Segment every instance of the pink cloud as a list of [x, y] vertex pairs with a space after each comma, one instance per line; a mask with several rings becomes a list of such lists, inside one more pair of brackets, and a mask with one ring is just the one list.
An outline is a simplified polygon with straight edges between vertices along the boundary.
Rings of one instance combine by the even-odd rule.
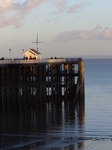
[[75, 12], [84, 7], [86, 7], [84, 6], [88, 4], [86, 3], [81, 3], [83, 4], [76, 5], [69, 7], [68, 12], [70, 13]]
[[63, 12], [65, 8], [67, 3], [66, 0], [60, 0], [60, 1], [55, 3], [55, 5], [57, 8], [59, 12]]
[[7, 0], [9, 1], [5, 0], [0, 0], [0, 7], [1, 9], [4, 8], [10, 7], [13, 2], [13, 0]]
[[94, 28], [92, 29], [79, 30], [75, 30], [66, 32], [61, 32], [55, 37], [55, 41], [61, 41], [65, 42], [65, 41], [80, 40], [112, 40], [112, 28], [108, 28], [108, 27], [103, 28], [102, 26], [98, 25]]
[[10, 25], [14, 25], [16, 27], [21, 27], [19, 26], [23, 23], [22, 22], [26, 16], [27, 15], [35, 8], [36, 8], [42, 4], [46, 2], [48, 2], [51, 0], [28, 0], [25, 2], [21, 4], [19, 3], [15, 3], [14, 0], [0, 0], [0, 27], [2, 27]]

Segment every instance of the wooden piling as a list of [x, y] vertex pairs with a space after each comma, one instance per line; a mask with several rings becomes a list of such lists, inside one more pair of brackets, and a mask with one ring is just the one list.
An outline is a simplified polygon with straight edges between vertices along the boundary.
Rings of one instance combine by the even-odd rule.
[[81, 100], [85, 100], [85, 91], [84, 78], [84, 62], [83, 61], [79, 61], [78, 65], [79, 69], [78, 67], [79, 71], [79, 88], [78, 86], [79, 90], [79, 96]]
[[[3, 109], [8, 108], [8, 109], [21, 107], [34, 105], [35, 106], [40, 106], [44, 105], [48, 102], [51, 102], [53, 105], [59, 102], [63, 99], [67, 103], [73, 99], [75, 101], [79, 99], [80, 102], [84, 100], [85, 96], [84, 85], [84, 63], [81, 58], [77, 60], [73, 59], [60, 59], [58, 62], [58, 59], [52, 60], [51, 58], [50, 62], [40, 63], [36, 62], [30, 63], [24, 63], [24, 62], [19, 64], [15, 62], [15, 64], [5, 64], [0, 65], [0, 85], [1, 91], [2, 91], [0, 96], [1, 100], [0, 105]], [[78, 65], [78, 72], [77, 74], [76, 69], [75, 65]], [[78, 80], [76, 81], [75, 79], [77, 76]]]

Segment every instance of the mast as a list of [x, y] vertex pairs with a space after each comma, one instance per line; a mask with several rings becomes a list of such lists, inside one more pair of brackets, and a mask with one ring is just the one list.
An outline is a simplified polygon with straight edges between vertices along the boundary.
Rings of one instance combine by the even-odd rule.
[[38, 42], [38, 32], [37, 34], [37, 38], [36, 42], [31, 42], [33, 43], [37, 43], [37, 53], [38, 51], [38, 43], [44, 43], [42, 42]]

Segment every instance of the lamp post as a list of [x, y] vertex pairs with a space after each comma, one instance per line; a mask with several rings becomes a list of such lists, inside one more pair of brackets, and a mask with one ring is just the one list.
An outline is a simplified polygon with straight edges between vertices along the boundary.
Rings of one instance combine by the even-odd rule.
[[24, 52], [24, 49], [22, 49], [22, 56]]
[[9, 59], [11, 59], [11, 47], [9, 50]]

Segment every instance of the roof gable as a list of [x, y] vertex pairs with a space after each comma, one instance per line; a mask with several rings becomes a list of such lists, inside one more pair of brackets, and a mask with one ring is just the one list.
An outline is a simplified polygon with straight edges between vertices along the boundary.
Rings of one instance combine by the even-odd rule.
[[28, 50], [23, 53], [24, 54], [28, 52], [28, 51], [34, 55], [38, 55], [42, 53], [40, 53], [36, 50], [31, 48], [28, 49]]
[[37, 54], [40, 54], [37, 50], [33, 49], [28, 49], [31, 51]]

